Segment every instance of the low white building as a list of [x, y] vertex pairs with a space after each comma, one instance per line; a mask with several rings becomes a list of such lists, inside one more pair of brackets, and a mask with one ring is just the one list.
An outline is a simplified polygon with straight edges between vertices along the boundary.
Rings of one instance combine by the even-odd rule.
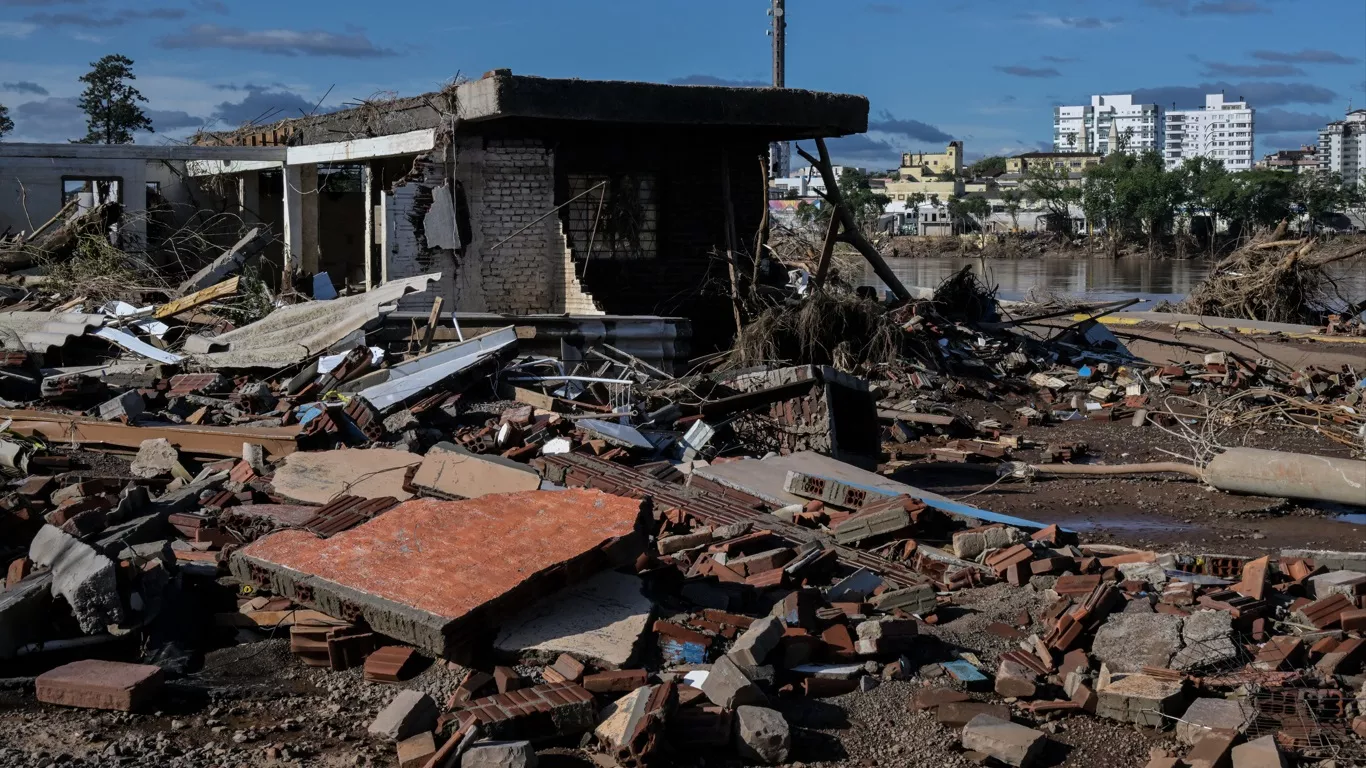
[[[770, 184], [771, 197], [781, 198], [813, 198], [826, 191], [825, 181], [818, 169], [812, 166], [794, 170], [790, 176], [771, 179]], [[843, 166], [831, 166], [837, 182], [849, 167]]]
[[1132, 95], [1125, 94], [1092, 95], [1090, 105], [1054, 107], [1053, 152], [1091, 152], [1105, 155], [1120, 150], [1137, 153], [1161, 148], [1160, 108], [1155, 104], [1135, 104]]
[[1366, 185], [1366, 108], [1349, 111], [1343, 120], [1331, 122], [1319, 132], [1317, 155], [1320, 170], [1338, 174], [1344, 181], [1360, 185]]
[[1253, 166], [1254, 128], [1254, 110], [1244, 101], [1225, 102], [1223, 94], [1207, 94], [1203, 110], [1173, 110], [1166, 113], [1164, 158], [1167, 169], [1178, 167], [1187, 159], [1195, 157], [1207, 157], [1219, 160], [1230, 172], [1248, 170]]

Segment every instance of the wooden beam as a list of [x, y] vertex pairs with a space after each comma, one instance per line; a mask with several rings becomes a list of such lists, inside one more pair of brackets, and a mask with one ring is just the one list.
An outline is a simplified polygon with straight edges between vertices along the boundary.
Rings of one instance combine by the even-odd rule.
[[234, 295], [239, 291], [241, 276], [235, 276], [228, 280], [208, 287], [157, 307], [152, 316], [158, 319], [174, 316], [184, 312], [192, 310], [223, 297]]
[[430, 348], [440, 315], [440, 313], [443, 303], [443, 297], [437, 295], [434, 300], [432, 308], [427, 321], [427, 325], [423, 334], [420, 351], [425, 352]]
[[826, 279], [834, 248], [838, 239], [840, 224], [840, 218], [836, 212], [832, 212], [823, 244], [814, 279], [815, 287], [822, 287]]
[[840, 237], [855, 247], [873, 267], [876, 274], [902, 302], [912, 301], [912, 296], [894, 273], [878, 251], [862, 234], [852, 212], [844, 202], [831, 163], [827, 148], [822, 138], [815, 139], [818, 150], [819, 158], [814, 157], [798, 146], [797, 151], [806, 160], [819, 169], [825, 182], [826, 190], [824, 197], [837, 207], [835, 213], [841, 220], [844, 230]]

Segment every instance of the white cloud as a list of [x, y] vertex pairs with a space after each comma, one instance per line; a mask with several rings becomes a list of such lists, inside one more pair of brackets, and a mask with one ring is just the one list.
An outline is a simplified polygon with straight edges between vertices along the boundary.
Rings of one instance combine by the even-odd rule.
[[0, 38], [8, 38], [21, 39], [27, 37], [37, 29], [37, 25], [26, 22], [0, 21]]

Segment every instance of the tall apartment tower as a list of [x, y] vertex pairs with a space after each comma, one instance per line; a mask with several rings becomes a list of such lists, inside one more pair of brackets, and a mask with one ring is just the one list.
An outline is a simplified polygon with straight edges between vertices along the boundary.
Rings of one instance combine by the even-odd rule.
[[1164, 158], [1167, 169], [1179, 167], [1187, 158], [1206, 157], [1219, 160], [1229, 172], [1248, 170], [1253, 166], [1254, 129], [1254, 110], [1244, 101], [1227, 102], [1222, 94], [1207, 94], [1203, 110], [1173, 110], [1166, 113]]
[[1060, 106], [1054, 108], [1053, 152], [1085, 152], [1106, 155], [1116, 151], [1139, 153], [1160, 148], [1160, 108], [1154, 104], [1135, 104], [1131, 94], [1093, 95], [1089, 106]]
[[1349, 111], [1343, 120], [1331, 122], [1320, 131], [1316, 156], [1321, 170], [1339, 174], [1344, 182], [1366, 187], [1366, 108]]

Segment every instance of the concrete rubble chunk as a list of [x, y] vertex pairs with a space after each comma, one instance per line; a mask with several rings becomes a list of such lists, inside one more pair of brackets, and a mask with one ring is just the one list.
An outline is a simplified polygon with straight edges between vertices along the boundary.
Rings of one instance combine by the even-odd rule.
[[1220, 730], [1214, 730], [1209, 732], [1195, 744], [1183, 759], [1184, 764], [1192, 768], [1226, 768], [1230, 763], [1231, 750], [1233, 745], [1241, 741], [1241, 735], [1234, 731]]
[[760, 704], [766, 703], [766, 696], [759, 689], [729, 657], [722, 657], [713, 665], [701, 687], [704, 694], [713, 704], [728, 709], [733, 709], [738, 706]]
[[1232, 768], [1285, 768], [1286, 764], [1273, 735], [1267, 735], [1232, 748]]
[[461, 756], [460, 768], [536, 768], [538, 763], [536, 752], [529, 741], [478, 742]]
[[1182, 617], [1168, 614], [1121, 613], [1112, 615], [1097, 631], [1092, 647], [1092, 655], [1109, 667], [1112, 672], [1138, 672], [1144, 667], [1168, 668], [1174, 655], [1181, 650]]
[[165, 438], [155, 438], [142, 441], [137, 454], [130, 466], [130, 471], [134, 476], [142, 478], [153, 478], [171, 474], [173, 467], [178, 463], [179, 457], [178, 450]]
[[1142, 581], [1155, 588], [1159, 589], [1167, 583], [1168, 578], [1162, 566], [1156, 563], [1124, 563], [1117, 566], [1118, 570], [1123, 574], [1125, 580]]
[[908, 613], [915, 614], [930, 613], [937, 605], [936, 594], [933, 586], [929, 584], [923, 584], [910, 587], [884, 592], [872, 599], [873, 606], [880, 611], [890, 612], [896, 609], [900, 609]]
[[[1176, 716], [1181, 709], [1183, 696], [1181, 683], [1164, 680], [1142, 674], [1131, 674], [1121, 679], [1112, 679], [1102, 688], [1098, 688], [1097, 714], [1103, 717], [1153, 728], [1165, 728], [1170, 724], [1166, 716]], [[1106, 675], [1103, 669], [1102, 678]]]
[[41, 528], [30, 546], [30, 556], [35, 566], [50, 568], [52, 576], [52, 594], [66, 599], [84, 634], [91, 635], [103, 632], [111, 625], [121, 623], [124, 619], [123, 605], [118, 588], [115, 562], [55, 526], [46, 525]]
[[1352, 599], [1358, 594], [1366, 592], [1366, 573], [1352, 570], [1338, 570], [1309, 577], [1312, 595], [1317, 601], [1335, 594], [1341, 594]]
[[630, 563], [643, 551], [644, 514], [640, 502], [591, 490], [571, 489], [494, 495], [466, 501], [410, 500], [350, 529], [322, 540], [309, 531], [283, 530], [264, 537], [232, 553], [229, 566], [238, 578], [332, 616], [359, 614], [374, 631], [439, 656], [452, 656], [472, 635], [503, 624], [537, 601], [595, 574]]
[[857, 625], [855, 649], [861, 655], [876, 655], [898, 653], [909, 649], [918, 635], [918, 624], [913, 620], [885, 617], [861, 622]]
[[657, 543], [658, 553], [666, 555], [704, 545], [712, 541], [712, 534], [711, 529], [706, 528], [691, 533], [662, 537]]
[[1176, 734], [1179, 739], [1187, 744], [1194, 745], [1213, 730], [1226, 730], [1243, 733], [1255, 714], [1254, 708], [1246, 701], [1216, 698], [1200, 698], [1191, 703], [1176, 726]]
[[53, 669], [37, 677], [35, 683], [36, 698], [41, 702], [66, 706], [102, 709], [130, 712], [146, 709], [158, 697], [163, 681], [162, 670], [156, 666], [96, 660], [91, 659], [73, 662]]
[[10, 659], [22, 645], [42, 639], [41, 635], [42, 619], [49, 613], [52, 600], [52, 575], [49, 570], [30, 576], [0, 591], [0, 659]]
[[398, 692], [392, 701], [378, 715], [368, 728], [370, 734], [396, 741], [401, 741], [424, 731], [432, 731], [435, 727], [440, 711], [435, 701], [425, 693], [410, 689], [405, 689]]
[[653, 609], [651, 600], [642, 594], [641, 577], [605, 570], [582, 583], [561, 590], [531, 605], [504, 623], [494, 642], [495, 651], [507, 655], [533, 654], [547, 660], [561, 653], [568, 653], [602, 667], [613, 669], [627, 666], [640, 651]]
[[277, 494], [291, 501], [319, 504], [326, 504], [343, 495], [371, 498], [391, 497], [401, 501], [409, 500], [413, 495], [404, 489], [408, 470], [423, 463], [423, 457], [404, 451], [381, 448], [294, 452], [286, 457], [285, 464], [276, 471], [271, 484]]
[[976, 716], [964, 726], [962, 734], [962, 747], [966, 749], [984, 753], [1008, 765], [1024, 768], [1033, 764], [1044, 750], [1047, 740], [1045, 733], [990, 715], [982, 714]]
[[768, 764], [787, 763], [791, 747], [791, 735], [789, 725], [781, 713], [767, 708], [747, 705], [738, 707], [736, 711], [736, 748], [742, 757]]
[[123, 419], [131, 423], [145, 411], [145, 403], [141, 394], [135, 390], [128, 390], [98, 406], [97, 411], [98, 418], [108, 421]]
[[760, 665], [777, 646], [784, 634], [786, 628], [781, 621], [775, 617], [767, 617], [754, 622], [734, 642], [728, 654], [735, 663], [742, 667], [752, 667]]
[[603, 708], [599, 715], [599, 721], [594, 730], [594, 735], [604, 747], [613, 752], [628, 747], [631, 738], [641, 719], [647, 714], [646, 710], [654, 687], [646, 685], [641, 687], [614, 701]]
[[476, 498], [493, 493], [539, 490], [541, 478], [534, 470], [527, 466], [496, 455], [477, 455], [452, 444], [444, 443], [432, 447], [423, 458], [411, 482], [412, 486], [444, 498], [461, 499]]
[[1232, 614], [1226, 611], [1202, 610], [1193, 613], [1184, 620], [1182, 630], [1182, 641], [1184, 646], [1172, 659], [1171, 668], [1184, 671], [1198, 669], [1233, 660], [1237, 657], [1238, 648], [1233, 639]]

